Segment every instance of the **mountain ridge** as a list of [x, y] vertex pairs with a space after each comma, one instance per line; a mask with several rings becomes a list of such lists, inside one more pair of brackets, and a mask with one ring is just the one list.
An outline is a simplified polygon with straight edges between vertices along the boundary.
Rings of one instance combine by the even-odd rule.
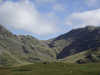
[[100, 27], [90, 26], [89, 26], [82, 28], [74, 29], [70, 31], [69, 32], [59, 36], [53, 39], [42, 41], [44, 40], [39, 40], [36, 38], [32, 36], [28, 35], [16, 35], [11, 32], [1, 25], [0, 26], [0, 65], [12, 65], [23, 64], [27, 64], [37, 62], [54, 62], [58, 61], [62, 62], [79, 63], [97, 62], [99, 62], [100, 60]]
[[[91, 26], [87, 26], [83, 28], [80, 28], [72, 30], [71, 31], [56, 38], [51, 42], [50, 47], [51, 47], [57, 51], [57, 59], [63, 59], [72, 55], [74, 55], [82, 52], [91, 50], [92, 54], [94, 50], [95, 52], [96, 50], [100, 51], [99, 49], [100, 45], [100, 27]], [[90, 52], [90, 55], [84, 55], [87, 56], [85, 57], [92, 56]], [[100, 60], [100, 59], [97, 55], [98, 60]], [[88, 59], [91, 61], [92, 61], [90, 58]], [[76, 62], [79, 60], [75, 61]], [[98, 55], [100, 55], [99, 53]], [[94, 61], [96, 61], [95, 59]]]
[[[15, 35], [7, 30], [7, 29], [2, 26], [0, 26], [0, 64], [3, 65], [8, 65], [19, 64], [23, 64], [23, 62], [26, 63], [31, 63], [39, 61], [43, 62], [44, 61], [51, 61], [51, 58], [53, 61], [55, 56], [54, 54], [50, 48], [48, 46], [44, 45], [44, 43], [29, 35], [19, 35], [21, 36]], [[14, 58], [16, 59], [13, 59]], [[19, 63], [20, 62], [22, 63]]]

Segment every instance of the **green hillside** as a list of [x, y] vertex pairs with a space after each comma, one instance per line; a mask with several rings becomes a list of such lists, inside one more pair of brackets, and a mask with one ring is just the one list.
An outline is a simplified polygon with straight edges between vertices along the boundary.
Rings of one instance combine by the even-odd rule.
[[3, 65], [9, 65], [22, 64], [33, 63], [33, 62], [52, 61], [50, 60], [54, 61], [55, 57], [55, 55], [53, 51], [54, 50], [52, 50], [44, 43], [33, 37], [29, 35], [23, 36], [25, 35], [15, 35], [8, 31], [7, 29], [0, 25], [0, 63], [1, 67]]
[[53, 39], [44, 41], [43, 40], [39, 40], [34, 37], [33, 37], [29, 35], [15, 35], [9, 31], [4, 27], [1, 24], [0, 27], [0, 66], [9, 66], [22, 65], [29, 64], [37, 62], [62, 62], [77, 63], [81, 63], [79, 64], [85, 63], [96, 62], [100, 62], [100, 27], [86, 26], [88, 27], [76, 29], [72, 30], [69, 32]]

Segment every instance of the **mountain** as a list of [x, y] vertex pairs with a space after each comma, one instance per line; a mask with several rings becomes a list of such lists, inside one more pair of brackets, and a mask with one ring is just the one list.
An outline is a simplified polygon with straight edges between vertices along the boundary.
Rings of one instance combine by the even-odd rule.
[[85, 63], [96, 62], [100, 62], [100, 27], [89, 26], [82, 28], [74, 29], [69, 32], [59, 36], [53, 39], [47, 40], [45, 41], [36, 39], [36, 38], [29, 35], [16, 35], [11, 32], [1, 25], [0, 26], [0, 66], [5, 65], [11, 66], [12, 65], [17, 65], [30, 64], [36, 62], [53, 62], [58, 61], [62, 62], [77, 63]]
[[62, 60], [66, 62], [70, 62], [75, 63], [75, 62], [80, 63], [92, 62], [96, 62], [100, 61], [100, 27], [88, 26], [84, 28], [74, 29], [69, 32], [58, 37], [53, 39], [52, 40], [50, 43], [48, 43], [49, 46], [56, 51], [56, 55], [58, 60]]
[[7, 30], [6, 28], [1, 25], [0, 26], [0, 65], [10, 65], [25, 64], [41, 61], [41, 62], [44, 61], [52, 61], [50, 60], [54, 61], [55, 57], [55, 55], [53, 51], [54, 50], [52, 50], [46, 45], [45, 44], [45, 43], [29, 35], [15, 35]]

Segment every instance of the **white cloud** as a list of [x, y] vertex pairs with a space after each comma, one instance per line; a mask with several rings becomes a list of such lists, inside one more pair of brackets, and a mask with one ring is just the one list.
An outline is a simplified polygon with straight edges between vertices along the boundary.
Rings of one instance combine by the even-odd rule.
[[83, 27], [89, 25], [91, 25], [100, 26], [100, 9], [95, 9], [97, 10], [93, 10], [84, 12], [74, 13], [67, 18], [66, 20], [66, 24], [72, 27], [72, 28]]
[[53, 8], [54, 11], [65, 11], [65, 7], [61, 4], [55, 4]]
[[55, 3], [57, 1], [55, 0], [34, 0], [38, 3]]
[[98, 5], [98, 4], [100, 0], [85, 0], [87, 5], [90, 6], [94, 6]]
[[45, 35], [52, 34], [58, 31], [57, 30], [57, 29], [54, 17], [51, 19], [49, 19], [49, 14], [48, 16], [44, 15], [39, 12], [38, 11], [35, 7], [33, 3], [29, 2], [28, 0], [23, 0], [25, 1], [14, 2], [8, 1], [4, 2], [1, 6], [0, 4], [0, 22], [1, 24], [10, 26], [16, 29], [19, 29], [29, 32], [40, 35]]

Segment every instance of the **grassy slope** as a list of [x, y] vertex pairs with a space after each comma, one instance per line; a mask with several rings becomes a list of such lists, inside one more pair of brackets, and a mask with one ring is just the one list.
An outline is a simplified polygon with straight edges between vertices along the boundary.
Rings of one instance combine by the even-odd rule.
[[85, 63], [96, 62], [100, 62], [100, 49], [98, 50], [87, 50], [73, 55], [67, 57], [63, 59], [60, 59], [58, 60], [66, 63], [78, 63], [76, 62], [80, 60], [83, 61]]
[[71, 63], [77, 63], [75, 62], [81, 59], [85, 58], [85, 56], [88, 51], [83, 51], [85, 52], [81, 52], [67, 57], [63, 59], [59, 60], [60, 61]]
[[100, 63], [90, 64], [81, 64], [83, 65], [75, 64], [71, 64], [57, 63], [53, 63], [45, 64], [39, 63], [35, 63], [35, 64], [18, 67], [8, 68], [0, 68], [0, 75], [99, 75], [100, 73]]
[[14, 33], [9, 32], [7, 29], [0, 25], [0, 66], [5, 65], [10, 65], [8, 66], [18, 64], [20, 64], [18, 65], [23, 64], [32, 63], [38, 61], [54, 61], [56, 57], [56, 56], [53, 50], [51, 49], [41, 41], [31, 36], [27, 35], [26, 36], [22, 35], [17, 35], [19, 36], [12, 34]]

